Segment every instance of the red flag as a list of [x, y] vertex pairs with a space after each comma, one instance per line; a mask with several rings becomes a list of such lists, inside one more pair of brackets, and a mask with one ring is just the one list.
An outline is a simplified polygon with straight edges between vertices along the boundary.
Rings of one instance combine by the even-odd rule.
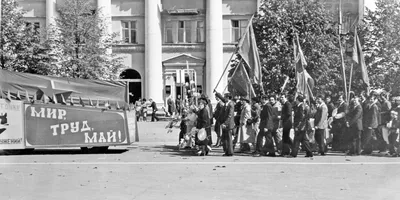
[[21, 98], [20, 93], [21, 92], [17, 91], [17, 98], [15, 99], [19, 100], [23, 99]]
[[234, 95], [242, 96], [246, 96], [250, 98], [252, 98], [256, 96], [254, 90], [247, 72], [244, 66], [242, 60], [236, 67], [235, 71], [234, 71], [229, 80], [230, 80], [228, 86], [228, 91]]
[[66, 101], [63, 94], [61, 94], [61, 103], [62, 105], [66, 105]]
[[241, 38], [238, 44], [238, 52], [241, 56], [250, 69], [248, 72], [249, 77], [253, 84], [254, 83], [259, 84], [261, 87], [262, 83], [261, 67], [258, 50], [254, 33], [252, 22], [253, 16], [249, 21], [246, 31], [241, 37]]
[[26, 92], [24, 100], [30, 102], [30, 100], [29, 95], [27, 90], [25, 90]]
[[310, 98], [314, 98], [312, 91], [314, 87], [314, 81], [305, 68], [304, 68], [307, 64], [303, 53], [300, 45], [298, 36], [296, 33], [296, 41], [293, 41], [294, 49], [295, 60], [296, 78], [297, 84], [296, 86], [297, 92], [295, 93], [304, 95], [307, 100], [310, 101]]
[[360, 66], [361, 71], [361, 75], [364, 83], [369, 87], [369, 79], [363, 53], [362, 51], [362, 47], [357, 33], [357, 29], [355, 28], [354, 38], [353, 55], [352, 57], [354, 62], [355, 62], [356, 66]]

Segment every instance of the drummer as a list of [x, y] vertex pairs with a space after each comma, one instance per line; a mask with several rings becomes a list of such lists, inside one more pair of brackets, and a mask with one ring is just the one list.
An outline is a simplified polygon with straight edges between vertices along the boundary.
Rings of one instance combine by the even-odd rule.
[[205, 101], [202, 97], [199, 101], [199, 105], [197, 115], [196, 130], [197, 128], [198, 132], [196, 139], [196, 144], [199, 145], [200, 149], [197, 153], [197, 155], [207, 155], [208, 153], [211, 149], [208, 145], [208, 139], [211, 135], [211, 133], [206, 133], [206, 130], [208, 130], [210, 126], [210, 118], [206, 108], [207, 104], [206, 99]]

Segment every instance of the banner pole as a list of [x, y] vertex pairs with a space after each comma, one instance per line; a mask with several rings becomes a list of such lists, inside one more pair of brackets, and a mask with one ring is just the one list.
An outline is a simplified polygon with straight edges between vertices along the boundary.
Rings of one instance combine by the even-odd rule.
[[227, 63], [222, 75], [221, 76], [218, 82], [213, 91], [217, 91], [216, 90], [219, 85], [221, 81], [229, 66], [230, 62], [235, 54], [237, 53], [237, 48], [232, 54], [228, 62], [229, 63]]
[[349, 81], [349, 86], [348, 95], [349, 93], [347, 100], [348, 103], [350, 100], [350, 96], [352, 81], [353, 67], [353, 63], [352, 62], [351, 67]]

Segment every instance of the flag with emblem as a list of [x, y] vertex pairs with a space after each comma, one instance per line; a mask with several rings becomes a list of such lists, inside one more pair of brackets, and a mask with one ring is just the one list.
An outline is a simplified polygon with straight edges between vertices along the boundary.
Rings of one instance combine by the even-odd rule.
[[228, 81], [228, 91], [233, 95], [242, 96], [246, 96], [250, 98], [252, 98], [256, 96], [254, 90], [247, 72], [245, 67], [243, 65], [243, 60], [241, 60], [234, 70]]
[[299, 42], [299, 38], [297, 34], [296, 33], [296, 37], [293, 42], [294, 48], [295, 61], [296, 79], [297, 82], [296, 87], [296, 95], [302, 94], [310, 103], [310, 99], [314, 98], [312, 90], [313, 90], [314, 86], [314, 81], [312, 77], [310, 76], [305, 68], [306, 65], [307, 67], [307, 63]]

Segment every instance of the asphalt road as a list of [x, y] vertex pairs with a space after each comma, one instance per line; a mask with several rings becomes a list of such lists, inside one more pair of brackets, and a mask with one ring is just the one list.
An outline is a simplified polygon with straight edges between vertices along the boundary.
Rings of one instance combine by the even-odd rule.
[[289, 158], [253, 157], [247, 154], [238, 154], [233, 157], [222, 157], [222, 149], [214, 149], [209, 156], [203, 157], [194, 156], [191, 151], [178, 151], [176, 147], [178, 130], [168, 133], [164, 127], [167, 122], [139, 123], [140, 142], [127, 147], [113, 147], [107, 154], [83, 154], [77, 149], [68, 149], [36, 150], [30, 155], [0, 155], [0, 185], [1, 199], [82, 199], [86, 200], [93, 199], [217, 199], [319, 199], [327, 200], [332, 199], [352, 199], [373, 200], [386, 199], [391, 200], [400, 199], [400, 158], [385, 157], [377, 153], [371, 156], [347, 157], [340, 153], [330, 153], [324, 157], [305, 158], [303, 153], [297, 158]]

